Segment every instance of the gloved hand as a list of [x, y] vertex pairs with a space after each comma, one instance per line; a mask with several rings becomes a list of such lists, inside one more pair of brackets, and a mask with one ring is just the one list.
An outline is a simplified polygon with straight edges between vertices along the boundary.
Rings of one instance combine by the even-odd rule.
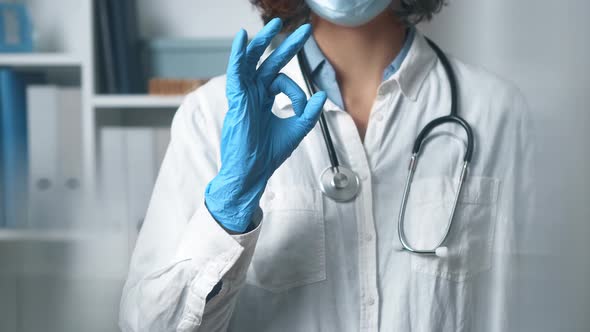
[[[247, 35], [244, 30], [239, 31], [233, 42], [227, 72], [226, 96], [228, 100], [229, 108], [224, 120], [221, 139], [221, 168], [218, 174], [208, 185], [205, 192], [205, 203], [212, 216], [223, 226], [231, 231], [242, 232], [246, 230], [259, 203], [262, 194], [271, 175], [291, 154], [316, 123], [321, 113], [326, 97], [325, 92], [318, 92], [308, 100], [299, 86], [286, 75], [278, 73], [299, 51], [311, 34], [311, 25], [305, 24], [295, 31], [256, 69], [260, 57], [275, 35], [279, 33], [282, 27], [282, 20], [274, 18], [262, 29], [246, 47]], [[291, 100], [296, 115], [286, 119], [277, 118], [271, 111], [275, 96], [281, 92], [286, 94]]]

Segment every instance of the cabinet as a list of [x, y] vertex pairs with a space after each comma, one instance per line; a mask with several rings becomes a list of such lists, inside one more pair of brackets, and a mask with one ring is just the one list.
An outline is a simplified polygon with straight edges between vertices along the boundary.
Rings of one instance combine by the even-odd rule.
[[[97, 62], [93, 36], [95, 20], [93, 0], [0, 0], [0, 2], [20, 2], [28, 5], [35, 32], [35, 53], [0, 54], [0, 67], [9, 67], [21, 72], [44, 72], [48, 84], [64, 87], [79, 87], [81, 92], [80, 116], [81, 141], [71, 143], [81, 145], [82, 185], [82, 205], [78, 219], [70, 228], [40, 229], [27, 226], [26, 222], [20, 228], [0, 228], [0, 331], [12, 332], [47, 331], [117, 331], [118, 306], [136, 231], [128, 221], [128, 214], [123, 213], [118, 220], [108, 220], [101, 196], [101, 171], [102, 157], [112, 151], [100, 145], [104, 128], [120, 127], [153, 129], [155, 137], [165, 137], [175, 111], [183, 100], [183, 96], [107, 95], [97, 93]], [[260, 26], [258, 15], [246, 0], [225, 0], [213, 2], [181, 0], [163, 1], [149, 0], [137, 0], [140, 38], [229, 38], [242, 26], [253, 34]]]

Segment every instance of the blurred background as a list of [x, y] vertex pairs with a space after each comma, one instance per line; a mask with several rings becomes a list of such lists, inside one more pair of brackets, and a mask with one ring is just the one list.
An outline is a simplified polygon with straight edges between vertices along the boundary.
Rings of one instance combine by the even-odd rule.
[[[0, 332], [59, 331], [117, 331], [118, 304], [129, 260], [169, 138], [169, 125], [183, 95], [213, 76], [224, 73], [232, 35], [242, 27], [252, 36], [263, 25], [248, 0], [51, 0], [0, 0]], [[590, 310], [590, 153], [586, 144], [590, 139], [590, 111], [584, 101], [590, 91], [590, 19], [590, 2], [583, 0], [542, 1], [536, 0], [451, 0], [438, 17], [419, 28], [450, 53], [469, 63], [478, 64], [517, 84], [527, 97], [535, 121], [537, 150], [538, 219], [526, 244], [523, 279], [526, 284], [521, 331], [590, 331]]]

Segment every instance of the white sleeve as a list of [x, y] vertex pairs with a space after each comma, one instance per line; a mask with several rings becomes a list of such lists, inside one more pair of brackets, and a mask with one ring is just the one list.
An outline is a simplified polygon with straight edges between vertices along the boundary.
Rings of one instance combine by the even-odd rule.
[[493, 282], [487, 290], [491, 303], [490, 313], [486, 316], [491, 318], [489, 324], [492, 331], [512, 331], [523, 330], [524, 319], [527, 307], [525, 303], [530, 297], [526, 295], [526, 277], [532, 253], [526, 244], [536, 220], [536, 184], [536, 161], [535, 134], [529, 107], [521, 93], [517, 92], [512, 97], [508, 116], [503, 124], [505, 129], [501, 145], [498, 149], [502, 168], [503, 179], [499, 197], [498, 218], [495, 234], [495, 244], [493, 252]]
[[[207, 122], [202, 101], [198, 91], [188, 96], [174, 118], [171, 131], [171, 141], [162, 164], [146, 217], [133, 254], [121, 301], [119, 325], [123, 331], [193, 331], [197, 330], [216, 331], [226, 329], [235, 303], [237, 291], [243, 284], [258, 235], [262, 216], [260, 209], [253, 220], [259, 226], [247, 234], [231, 236], [211, 216], [204, 204], [204, 192], [206, 184], [218, 173], [218, 141], [211, 123]], [[206, 303], [206, 297], [220, 280], [223, 288], [212, 300]]]

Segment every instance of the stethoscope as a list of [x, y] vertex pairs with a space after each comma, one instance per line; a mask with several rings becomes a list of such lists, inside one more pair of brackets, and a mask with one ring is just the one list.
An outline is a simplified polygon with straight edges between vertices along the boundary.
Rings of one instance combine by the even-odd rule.
[[[415, 254], [434, 255], [445, 258], [448, 254], [448, 248], [443, 245], [450, 232], [458, 201], [472, 157], [474, 148], [473, 135], [471, 127], [463, 118], [458, 115], [457, 106], [457, 85], [455, 76], [447, 57], [435, 43], [427, 38], [428, 43], [438, 56], [445, 70], [449, 82], [451, 93], [451, 109], [450, 114], [435, 119], [428, 123], [419, 133], [414, 143], [409, 165], [409, 171], [406, 181], [398, 219], [398, 231], [399, 239], [403, 249]], [[464, 156], [459, 182], [452, 209], [444, 234], [438, 243], [431, 249], [416, 249], [407, 241], [404, 230], [404, 220], [406, 207], [422, 144], [425, 139], [434, 128], [447, 123], [455, 123], [463, 128], [467, 136], [467, 146]], [[349, 168], [342, 166], [339, 162], [324, 112], [321, 113], [319, 121], [320, 126], [330, 161], [330, 166], [323, 170], [319, 178], [319, 186], [324, 195], [337, 202], [349, 202], [356, 198], [360, 190], [360, 181], [358, 175]], [[314, 94], [317, 90], [310, 81], [310, 68], [302, 48], [297, 56], [306, 86], [310, 95]]]

